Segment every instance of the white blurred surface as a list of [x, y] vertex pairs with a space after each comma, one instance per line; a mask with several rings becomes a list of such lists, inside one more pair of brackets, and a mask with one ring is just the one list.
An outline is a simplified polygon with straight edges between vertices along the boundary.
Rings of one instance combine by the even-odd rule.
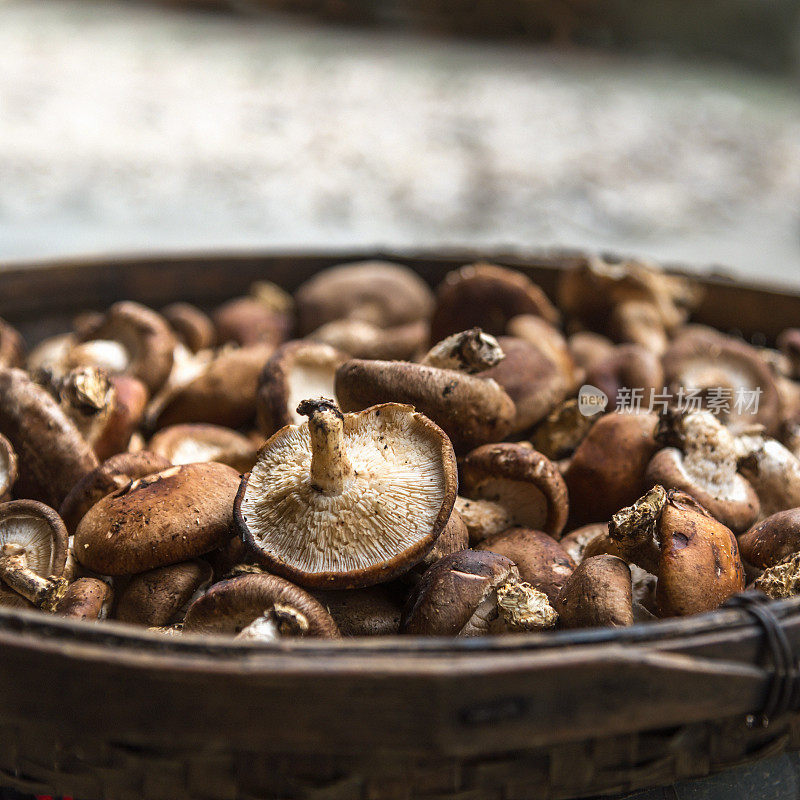
[[306, 22], [176, 13], [133, 4], [43, 0], [0, 0], [0, 255], [2, 259], [120, 251], [215, 247], [435, 246], [439, 244], [541, 246], [565, 245], [618, 250], [703, 264], [717, 262], [767, 279], [800, 282], [800, 99], [794, 86], [727, 68], [671, 65], [619, 57], [452, 42], [389, 33], [322, 28]]

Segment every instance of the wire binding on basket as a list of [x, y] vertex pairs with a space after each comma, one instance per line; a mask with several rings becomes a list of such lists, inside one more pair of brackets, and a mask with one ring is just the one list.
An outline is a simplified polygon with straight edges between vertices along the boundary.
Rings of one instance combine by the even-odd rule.
[[764, 642], [768, 649], [768, 654], [773, 667], [773, 674], [764, 706], [759, 715], [749, 715], [747, 719], [748, 727], [754, 728], [759, 717], [762, 726], [767, 727], [770, 721], [798, 708], [798, 699], [800, 695], [800, 666], [781, 622], [775, 615], [771, 608], [772, 602], [768, 596], [757, 590], [749, 590], [731, 597], [723, 606], [729, 608], [739, 608], [750, 614], [762, 628], [764, 632]]

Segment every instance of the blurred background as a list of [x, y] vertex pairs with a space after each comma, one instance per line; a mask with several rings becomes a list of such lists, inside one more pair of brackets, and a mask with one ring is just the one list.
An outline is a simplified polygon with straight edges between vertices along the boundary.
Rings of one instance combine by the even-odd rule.
[[216, 248], [409, 248], [467, 245], [483, 248], [584, 247], [727, 268], [777, 282], [800, 284], [800, 0], [406, 0], [343, 0], [160, 4], [90, 0], [0, 0], [0, 261], [113, 252]]

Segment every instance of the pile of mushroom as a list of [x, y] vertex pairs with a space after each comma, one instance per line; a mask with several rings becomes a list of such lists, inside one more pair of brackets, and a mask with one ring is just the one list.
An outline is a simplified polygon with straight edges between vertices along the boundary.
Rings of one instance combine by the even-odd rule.
[[[689, 322], [702, 294], [692, 282], [646, 262], [580, 259], [562, 275], [557, 307], [524, 272], [483, 262], [449, 272], [434, 291], [405, 266], [377, 261], [339, 265], [319, 272], [291, 294], [267, 281], [211, 310], [176, 302], [158, 311], [128, 300], [75, 317], [72, 330], [29, 347], [11, 324], [0, 319], [0, 605], [86, 620], [111, 619], [164, 635], [215, 635], [257, 644], [289, 638], [393, 635], [475, 636], [628, 625], [713, 610], [749, 584], [777, 599], [800, 593], [800, 331], [787, 329], [771, 349]], [[757, 394], [756, 407], [738, 401], [738, 393]]]

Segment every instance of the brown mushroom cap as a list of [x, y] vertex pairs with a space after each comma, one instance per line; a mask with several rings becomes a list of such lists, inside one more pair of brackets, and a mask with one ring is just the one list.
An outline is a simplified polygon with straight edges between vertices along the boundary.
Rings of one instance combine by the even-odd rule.
[[0, 367], [12, 368], [21, 367], [25, 364], [26, 350], [24, 340], [17, 330], [4, 320], [0, 318]]
[[800, 507], [775, 513], [760, 522], [738, 538], [742, 558], [747, 564], [759, 569], [770, 568], [789, 556], [800, 551]]
[[[680, 391], [707, 394], [709, 390], [720, 389], [729, 394], [729, 411], [724, 421], [736, 433], [755, 424], [762, 424], [769, 434], [776, 433], [780, 418], [780, 398], [773, 372], [755, 349], [743, 342], [710, 329], [688, 326], [685, 331], [674, 340], [662, 358], [666, 382], [674, 396]], [[741, 410], [736, 408], [737, 394], [758, 392], [757, 414], [742, 404]]]
[[393, 635], [399, 632], [404, 599], [396, 584], [383, 584], [354, 590], [325, 590], [312, 592], [313, 596], [324, 606], [336, 623], [341, 634], [346, 637], [353, 636]]
[[207, 562], [200, 560], [191, 560], [150, 570], [133, 576], [119, 595], [115, 616], [120, 621], [150, 626], [164, 626], [180, 621], [188, 605], [197, 592], [210, 584], [212, 577], [212, 568]]
[[567, 628], [600, 627], [625, 627], [634, 623], [631, 572], [626, 562], [612, 555], [598, 555], [586, 559], [579, 564], [554, 600], [553, 605], [558, 613], [561, 626]]
[[781, 352], [788, 360], [791, 366], [791, 375], [795, 380], [800, 379], [800, 328], [790, 328], [783, 331], [778, 337], [776, 342], [777, 346]]
[[510, 319], [507, 328], [507, 336], [522, 339], [534, 345], [547, 357], [554, 363], [564, 380], [565, 385], [570, 392], [577, 389], [581, 382], [582, 373], [576, 364], [566, 340], [559, 329], [538, 316], [526, 314]]
[[237, 634], [260, 616], [277, 604], [288, 606], [303, 615], [309, 624], [306, 635], [327, 638], [338, 638], [340, 634], [333, 618], [317, 600], [301, 588], [277, 576], [265, 574], [247, 574], [217, 583], [191, 605], [187, 613], [183, 633], [225, 634]]
[[488, 500], [498, 503], [508, 510], [517, 525], [540, 530], [555, 537], [560, 535], [565, 526], [569, 510], [569, 504], [566, 486], [556, 465], [540, 453], [525, 445], [506, 443], [478, 447], [469, 453], [463, 461], [461, 471], [461, 491], [470, 498]]
[[59, 508], [59, 513], [69, 531], [74, 533], [80, 521], [92, 506], [105, 496], [125, 487], [133, 480], [167, 469], [173, 464], [163, 457], [147, 451], [140, 451], [136, 453], [121, 453], [109, 458], [75, 484]]
[[571, 515], [571, 524], [576, 525], [608, 520], [619, 508], [630, 504], [644, 492], [644, 470], [659, 446], [654, 437], [658, 418], [654, 414], [616, 413], [603, 415], [592, 427], [577, 449], [564, 473], [564, 479], [569, 491]]
[[15, 489], [17, 495], [41, 500], [53, 506], [59, 506], [74, 484], [97, 466], [97, 458], [74, 424], [45, 389], [37, 385], [21, 370], [0, 368], [0, 432], [7, 437], [17, 454], [19, 473]]
[[193, 353], [212, 347], [216, 344], [216, 332], [213, 322], [203, 311], [190, 303], [182, 302], [175, 302], [162, 309], [161, 314], [168, 323], [176, 337]]
[[185, 384], [175, 389], [160, 408], [154, 421], [155, 427], [159, 428], [181, 423], [202, 422], [236, 428], [248, 425], [255, 415], [256, 398], [259, 375], [273, 350], [270, 345], [259, 344], [247, 347], [222, 350], [198, 375]]
[[276, 350], [266, 363], [258, 381], [257, 416], [261, 431], [268, 437], [286, 425], [302, 423], [302, 418], [296, 410], [301, 400], [311, 397], [333, 397], [336, 371], [348, 358], [345, 354], [326, 344], [308, 341], [293, 341], [283, 345]]
[[668, 500], [661, 514], [658, 531], [661, 550], [656, 593], [656, 600], [659, 616], [682, 616], [714, 610], [734, 594], [745, 589], [745, 576], [735, 535], [725, 526], [716, 520], [687, 494], [673, 490], [668, 493]]
[[240, 481], [237, 471], [225, 465], [210, 462], [175, 467], [141, 478], [103, 498], [88, 511], [77, 527], [74, 542], [75, 555], [84, 566], [98, 573], [106, 575], [126, 575], [186, 560], [208, 552], [219, 546], [233, 534], [233, 504]]
[[495, 380], [505, 391], [515, 404], [516, 412], [511, 432], [518, 433], [528, 429], [540, 421], [559, 403], [565, 398], [569, 387], [563, 371], [542, 349], [525, 340], [507, 336], [499, 336], [498, 342], [505, 356], [501, 362], [480, 373], [481, 378]]
[[387, 403], [359, 413], [342, 415], [330, 401], [305, 401], [300, 409], [309, 415], [309, 423], [282, 428], [262, 448], [252, 472], [244, 478], [236, 503], [236, 519], [244, 536], [268, 568], [312, 588], [353, 588], [384, 582], [412, 567], [428, 553], [449, 519], [456, 495], [457, 477], [453, 448], [441, 429], [408, 406]]
[[509, 321], [515, 317], [526, 314], [538, 316], [551, 323], [558, 323], [559, 314], [542, 290], [521, 272], [487, 263], [476, 263], [450, 272], [436, 290], [436, 305], [431, 322], [431, 338], [435, 341], [440, 341], [449, 335], [470, 327], [479, 327], [488, 333], [497, 336], [505, 334]]
[[339, 319], [353, 318], [382, 327], [390, 327], [425, 319], [431, 314], [433, 299], [430, 289], [415, 272], [401, 265], [378, 261], [367, 261], [340, 265], [323, 270], [301, 285], [295, 294], [300, 333], [305, 336], [326, 323]]
[[113, 593], [111, 587], [103, 581], [95, 578], [80, 578], [71, 584], [55, 607], [55, 614], [76, 619], [90, 620], [105, 619], [108, 615], [113, 598]]
[[608, 533], [608, 523], [591, 523], [571, 531], [559, 540], [559, 544], [576, 564], [579, 564], [585, 556], [588, 557], [586, 553], [587, 547], [592, 541], [601, 536], [607, 537]]
[[736, 446], [739, 457], [739, 469], [758, 495], [762, 517], [770, 515], [776, 512], [800, 506], [800, 459], [779, 442], [760, 433], [746, 434], [737, 438]]
[[[406, 606], [401, 623], [401, 631], [407, 634], [449, 636], [473, 636], [512, 629], [542, 629], [554, 625], [556, 617], [545, 596], [520, 581], [517, 568], [510, 560], [496, 553], [467, 550], [443, 558], [426, 571], [412, 593]], [[508, 597], [508, 590], [512, 590], [522, 586], [522, 598]], [[512, 602], [501, 604], [503, 594]]]
[[244, 347], [259, 344], [265, 344], [275, 347], [289, 338], [294, 324], [290, 307], [282, 309], [275, 308], [253, 297], [240, 297], [228, 301], [215, 310], [212, 316], [216, 331], [216, 338], [220, 344], [231, 342]]
[[0, 502], [4, 501], [10, 498], [11, 490], [17, 478], [18, 473], [17, 462], [17, 457], [12, 445], [4, 436], [0, 435]]
[[177, 425], [164, 428], [152, 437], [147, 448], [175, 465], [179, 465], [212, 461], [229, 465], [241, 473], [248, 471], [256, 460], [256, 445], [247, 437], [231, 429], [220, 426], [198, 423]]
[[469, 531], [454, 506], [447, 523], [429, 553], [407, 573], [413, 581], [432, 565], [445, 556], [468, 549], [470, 545], [469, 538]]
[[335, 385], [336, 395], [344, 411], [358, 411], [376, 404], [394, 402], [411, 404], [441, 427], [447, 433], [457, 451], [488, 442], [501, 440], [509, 433], [516, 413], [513, 401], [495, 381], [454, 371], [405, 362], [367, 361], [354, 359], [346, 362], [337, 370]]
[[411, 359], [425, 347], [429, 339], [429, 326], [426, 320], [419, 320], [387, 328], [357, 319], [347, 318], [328, 322], [307, 336], [307, 340], [328, 344], [353, 358], [390, 360]]
[[620, 395], [622, 389], [642, 390], [644, 407], [648, 407], [653, 394], [662, 391], [664, 384], [664, 374], [658, 356], [638, 344], [625, 344], [618, 346], [607, 356], [592, 366], [586, 373], [585, 382], [603, 391], [609, 399], [609, 408], [616, 408]]
[[613, 342], [603, 335], [590, 331], [577, 331], [570, 336], [567, 341], [569, 351], [579, 371], [587, 372], [609, 355], [614, 352], [615, 346]]
[[62, 520], [53, 509], [42, 503], [30, 500], [17, 500], [0, 504], [0, 554], [7, 553], [21, 556], [23, 566], [43, 577], [62, 576], [66, 562], [68, 545], [68, 535]]
[[673, 447], [664, 448], [655, 454], [647, 467], [646, 480], [650, 485], [660, 484], [668, 489], [679, 489], [691, 495], [716, 518], [735, 532], [743, 531], [753, 524], [758, 515], [760, 506], [758, 496], [748, 481], [737, 472], [737, 454], [733, 436], [711, 412], [702, 411], [681, 415], [675, 419], [662, 419], [657, 439], [678, 440], [684, 450]]
[[124, 300], [111, 306], [97, 326], [82, 333], [81, 341], [116, 341], [124, 347], [127, 362], [120, 371], [138, 378], [148, 389], [151, 394], [157, 391], [167, 379], [172, 367], [175, 338], [166, 321], [154, 311], [138, 303]]
[[508, 558], [517, 566], [522, 580], [546, 594], [552, 604], [576, 567], [575, 563], [557, 541], [541, 531], [517, 527], [488, 538], [477, 545], [475, 550], [495, 552]]

